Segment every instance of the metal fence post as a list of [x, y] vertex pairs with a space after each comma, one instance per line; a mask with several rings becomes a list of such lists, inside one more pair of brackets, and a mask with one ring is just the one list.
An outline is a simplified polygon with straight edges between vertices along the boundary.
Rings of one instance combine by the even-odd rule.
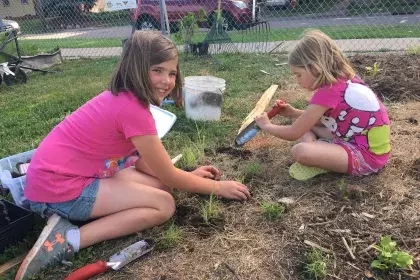
[[160, 12], [160, 21], [162, 34], [166, 36], [167, 32], [166, 31], [166, 17], [165, 13], [166, 9], [166, 5], [165, 0], [159, 0]]

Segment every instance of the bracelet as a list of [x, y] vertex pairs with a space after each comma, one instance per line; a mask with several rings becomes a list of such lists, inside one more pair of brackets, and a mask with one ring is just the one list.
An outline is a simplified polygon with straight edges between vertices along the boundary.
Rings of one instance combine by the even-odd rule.
[[214, 180], [214, 184], [213, 188], [214, 192], [213, 192], [216, 196], [220, 196], [220, 186], [216, 180]]

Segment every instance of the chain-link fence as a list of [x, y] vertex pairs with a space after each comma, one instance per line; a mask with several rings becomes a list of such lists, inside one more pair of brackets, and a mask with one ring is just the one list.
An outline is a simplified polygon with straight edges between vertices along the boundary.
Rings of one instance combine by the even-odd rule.
[[338, 41], [344, 51], [358, 52], [369, 51], [399, 51], [411, 49], [418, 50], [420, 46], [420, 0], [245, 0], [152, 0], [1, 0], [0, 13], [6, 28], [17, 28], [21, 31], [20, 42], [24, 53], [29, 55], [61, 48], [63, 57], [120, 55], [123, 39], [128, 37], [136, 29], [160, 29], [181, 46], [181, 50], [200, 53], [231, 52], [271, 52], [288, 51], [306, 28], [319, 28]]

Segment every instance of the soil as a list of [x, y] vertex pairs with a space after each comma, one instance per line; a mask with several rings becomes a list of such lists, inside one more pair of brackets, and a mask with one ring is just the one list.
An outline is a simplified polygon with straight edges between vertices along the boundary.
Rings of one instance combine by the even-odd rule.
[[[413, 100], [420, 101], [420, 55], [408, 55], [388, 54], [386, 55], [357, 55], [351, 58], [351, 60], [356, 70], [361, 76], [363, 80], [367, 83], [382, 100], [389, 101], [404, 101]], [[367, 67], [373, 67], [376, 62], [379, 70], [376, 75], [368, 75]]]

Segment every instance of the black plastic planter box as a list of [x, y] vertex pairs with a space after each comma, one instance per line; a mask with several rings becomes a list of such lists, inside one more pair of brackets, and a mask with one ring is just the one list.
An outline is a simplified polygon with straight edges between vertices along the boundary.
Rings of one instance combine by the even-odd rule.
[[[5, 205], [7, 210], [10, 221], [9, 223], [6, 223], [2, 212], [0, 212], [0, 253], [2, 253], [7, 246], [14, 244], [24, 239], [28, 232], [32, 230], [34, 226], [34, 217], [33, 213], [25, 209], [15, 205], [6, 200], [2, 199], [0, 201]], [[2, 206], [0, 210], [4, 210]]]

